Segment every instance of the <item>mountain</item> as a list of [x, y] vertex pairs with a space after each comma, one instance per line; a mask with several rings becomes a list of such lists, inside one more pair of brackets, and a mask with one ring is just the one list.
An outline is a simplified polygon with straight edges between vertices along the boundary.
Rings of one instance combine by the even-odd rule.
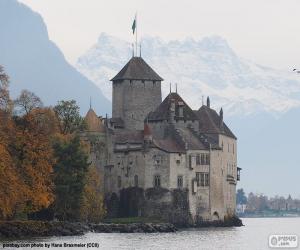
[[100, 89], [93, 83], [80, 73], [66, 61], [63, 54], [53, 42], [49, 40], [47, 28], [41, 16], [33, 11], [29, 8], [15, 0], [0, 0], [0, 30], [1, 34], [0, 45], [0, 64], [3, 65], [11, 80], [10, 85], [11, 96], [16, 97], [22, 89], [27, 89], [38, 95], [43, 101], [45, 105], [54, 105], [60, 100], [64, 100], [75, 99], [79, 105], [83, 114], [88, 110], [90, 97], [92, 97], [93, 107], [100, 116], [110, 112], [111, 105], [108, 99], [104, 97]]
[[[258, 65], [240, 57], [233, 51], [225, 40], [217, 36], [213, 36], [197, 40], [190, 38], [180, 41], [173, 41], [165, 42], [157, 37], [145, 37], [141, 39], [143, 57], [165, 80], [162, 89], [165, 96], [169, 91], [169, 83], [173, 83], [173, 90], [177, 82], [179, 92], [184, 98], [188, 98], [189, 104], [194, 108], [198, 108], [201, 104], [201, 97], [210, 95], [214, 106], [223, 108], [229, 116], [261, 113], [266, 112], [278, 116], [295, 107], [300, 107], [300, 77], [292, 72], [285, 72]], [[132, 55], [131, 46], [128, 42], [118, 39], [102, 32], [96, 44], [92, 47], [82, 56], [78, 60], [76, 68], [82, 73], [97, 84], [107, 98], [111, 99], [111, 86], [109, 81], [122, 67]]]
[[[299, 190], [298, 179], [300, 175], [299, 161], [298, 156], [300, 136], [298, 129], [300, 125], [300, 76], [289, 72], [284, 72], [259, 65], [239, 57], [230, 47], [224, 39], [215, 36], [205, 38], [199, 41], [190, 38], [180, 41], [173, 41], [165, 42], [159, 38], [147, 37], [142, 38], [142, 56], [165, 81], [161, 86], [165, 96], [169, 91], [169, 82], [173, 82], [173, 90], [178, 82], [178, 92], [192, 108], [197, 109], [201, 106], [202, 96], [210, 95], [212, 108], [220, 109], [223, 105], [225, 121], [238, 137], [238, 164], [242, 169], [242, 178], [238, 187], [243, 187], [247, 191], [262, 192], [268, 195], [273, 195], [277, 194], [299, 196]], [[102, 32], [96, 44], [77, 60], [76, 68], [82, 73], [97, 84], [107, 98], [111, 99], [111, 86], [109, 81], [124, 65], [132, 56], [131, 45], [127, 42]]]

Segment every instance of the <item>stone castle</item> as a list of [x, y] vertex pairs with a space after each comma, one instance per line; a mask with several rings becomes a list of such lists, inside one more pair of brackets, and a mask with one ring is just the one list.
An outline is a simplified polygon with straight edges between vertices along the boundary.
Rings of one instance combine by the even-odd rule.
[[156, 218], [176, 223], [200, 223], [204, 221], [222, 220], [234, 215], [236, 200], [236, 185], [240, 175], [240, 170], [237, 166], [237, 139], [223, 120], [223, 109], [218, 113], [210, 107], [210, 99], [197, 110], [192, 110], [177, 92], [171, 92], [162, 102], [161, 84], [163, 80], [141, 57], [132, 57], [129, 61], [112, 80], [112, 118], [99, 118], [91, 108], [85, 118], [88, 128], [82, 137], [91, 144], [91, 160], [97, 167], [101, 175], [105, 200], [109, 217], [123, 217], [138, 216]]

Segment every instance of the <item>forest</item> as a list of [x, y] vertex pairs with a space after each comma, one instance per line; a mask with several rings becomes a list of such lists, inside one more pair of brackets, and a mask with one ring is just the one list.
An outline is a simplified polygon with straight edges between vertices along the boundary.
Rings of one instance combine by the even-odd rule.
[[62, 100], [53, 107], [46, 107], [40, 98], [28, 90], [23, 90], [15, 100], [11, 98], [9, 92], [9, 78], [4, 69], [0, 64], [0, 220], [26, 220], [30, 219], [47, 220], [98, 222], [102, 219], [106, 212], [103, 201], [99, 180], [99, 174], [96, 169], [89, 161], [89, 145], [80, 139], [80, 134], [85, 128], [85, 123], [79, 112], [79, 108], [74, 100]]

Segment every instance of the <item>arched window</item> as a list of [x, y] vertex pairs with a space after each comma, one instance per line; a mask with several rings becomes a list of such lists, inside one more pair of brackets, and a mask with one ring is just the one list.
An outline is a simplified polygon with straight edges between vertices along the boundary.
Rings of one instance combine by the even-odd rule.
[[134, 186], [137, 187], [138, 187], [138, 175], [135, 175], [134, 178]]
[[160, 187], [161, 186], [161, 182], [160, 177], [159, 175], [155, 175], [154, 178], [154, 186], [156, 187]]

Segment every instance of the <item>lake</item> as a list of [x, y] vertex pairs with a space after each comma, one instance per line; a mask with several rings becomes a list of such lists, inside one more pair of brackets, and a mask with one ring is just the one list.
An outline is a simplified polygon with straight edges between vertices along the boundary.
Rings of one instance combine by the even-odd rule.
[[[262, 250], [269, 249], [268, 242], [269, 235], [274, 234], [292, 234], [300, 236], [300, 217], [296, 218], [243, 218], [244, 227], [236, 228], [212, 228], [198, 229], [182, 230], [176, 233], [164, 233], [146, 234], [142, 233], [130, 234], [124, 234], [114, 233], [110, 234], [100, 233], [89, 233], [83, 236], [69, 237], [54, 237], [43, 239], [39, 239], [27, 241], [17, 241], [15, 242], [30, 243], [34, 242], [39, 243], [55, 243], [59, 244], [68, 243], [98, 243], [100, 248], [89, 248], [92, 249], [154, 249], [176, 249], [180, 250], [187, 249], [197, 249], [240, 250]], [[70, 248], [65, 249], [88, 249], [86, 248]], [[52, 247], [49, 249], [63, 249], [61, 248]], [[32, 249], [24, 247], [19, 249]]]

